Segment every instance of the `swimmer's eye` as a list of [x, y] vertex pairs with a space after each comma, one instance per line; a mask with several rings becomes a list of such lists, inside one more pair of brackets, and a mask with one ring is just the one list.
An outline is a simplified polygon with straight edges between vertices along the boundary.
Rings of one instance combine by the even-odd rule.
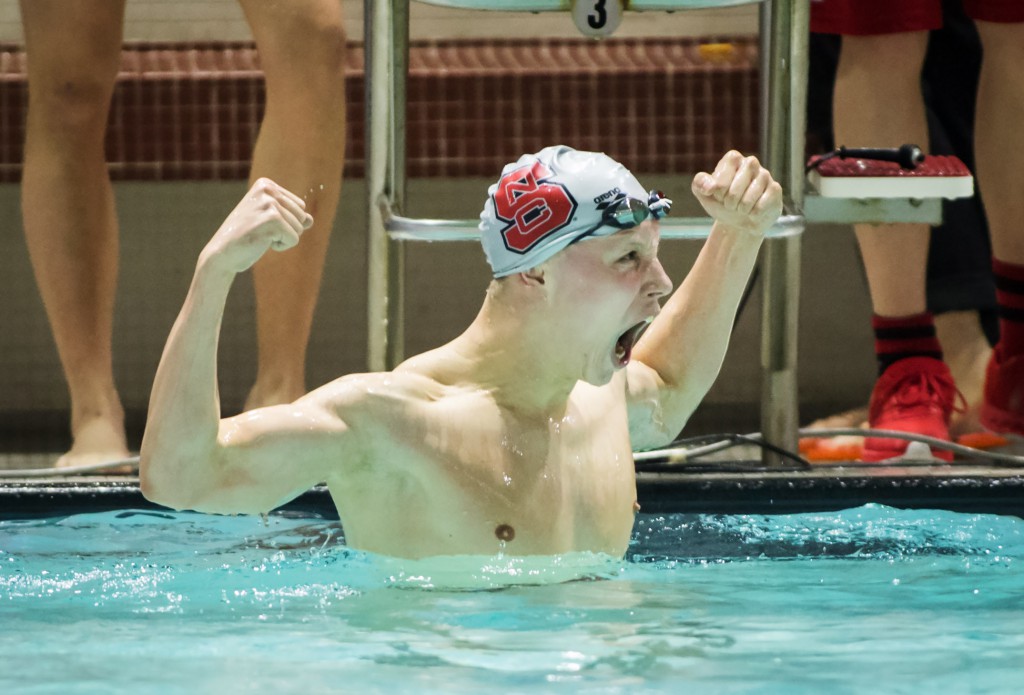
[[619, 259], [619, 262], [630, 263], [636, 263], [640, 261], [640, 254], [634, 250], [625, 255]]

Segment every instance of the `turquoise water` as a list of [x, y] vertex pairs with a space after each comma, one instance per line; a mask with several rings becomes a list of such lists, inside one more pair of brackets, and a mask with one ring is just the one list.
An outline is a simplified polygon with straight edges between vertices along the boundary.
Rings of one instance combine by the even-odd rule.
[[[464, 557], [436, 563], [403, 563], [345, 549], [336, 522], [280, 514], [268, 520], [143, 512], [89, 514], [60, 519], [0, 522], [0, 693], [216, 692], [499, 693], [1017, 693], [1024, 682], [1024, 522], [1017, 518], [899, 510], [872, 506], [838, 513], [779, 516], [639, 516], [630, 555], [623, 561], [586, 555], [529, 561]], [[552, 583], [576, 575], [596, 579]]]

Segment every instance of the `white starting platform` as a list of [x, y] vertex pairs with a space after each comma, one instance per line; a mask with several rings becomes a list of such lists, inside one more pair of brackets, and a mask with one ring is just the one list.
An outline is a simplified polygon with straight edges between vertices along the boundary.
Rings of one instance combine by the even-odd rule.
[[936, 225], [942, 221], [942, 199], [971, 198], [974, 194], [974, 178], [964, 163], [957, 157], [928, 155], [913, 169], [904, 168], [897, 162], [815, 155], [808, 163], [807, 183], [810, 190], [804, 200], [805, 219], [812, 222], [853, 223], [921, 223]]

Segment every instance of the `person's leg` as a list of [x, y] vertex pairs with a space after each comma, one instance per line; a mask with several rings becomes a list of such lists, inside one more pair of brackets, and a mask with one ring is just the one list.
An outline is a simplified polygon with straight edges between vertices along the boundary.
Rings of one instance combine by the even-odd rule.
[[250, 179], [266, 176], [304, 198], [315, 223], [297, 247], [284, 253], [267, 255], [254, 267], [259, 353], [257, 377], [246, 403], [246, 409], [291, 401], [305, 393], [305, 356], [326, 253], [340, 192], [345, 140], [345, 111], [344, 72], [346, 43], [339, 0], [292, 0], [286, 3], [240, 0], [254, 34], [266, 80], [267, 106], [255, 150]]
[[21, 196], [25, 232], [31, 260], [69, 388], [73, 448], [58, 461], [58, 466], [92, 463], [127, 457], [122, 408], [113, 379], [111, 341], [118, 250], [116, 212], [104, 154], [105, 127], [120, 58], [124, 0], [94, 0], [69, 3], [58, 0], [21, 0], [21, 10], [28, 61], [29, 99]]
[[[925, 288], [930, 228], [926, 225], [855, 225], [855, 230], [864, 263], [873, 309], [880, 377], [873, 391], [868, 420], [874, 428], [903, 430], [948, 439], [948, 421], [956, 391], [947, 367], [943, 362], [932, 316], [927, 312]], [[844, 36], [836, 77], [833, 117], [836, 143], [848, 146], [897, 146], [904, 143], [927, 143], [928, 137], [920, 75], [929, 35], [925, 30], [864, 36]], [[901, 440], [869, 438], [864, 443], [864, 460], [875, 461], [902, 454], [908, 445]], [[935, 455], [948, 456], [936, 449]]]
[[1006, 24], [978, 21], [977, 25], [982, 42], [984, 55], [977, 99], [975, 141], [977, 174], [988, 217], [994, 256], [1004, 262], [1020, 265], [1024, 264], [1024, 188], [1018, 167], [1024, 148], [1024, 72], [1024, 23]]
[[1024, 74], [1020, 68], [1024, 63], [1024, 21], [1006, 23], [978, 20], [977, 25], [984, 53], [978, 96], [975, 137], [977, 175], [984, 198], [991, 233], [1000, 320], [1000, 341], [989, 364], [981, 422], [992, 429], [1024, 435], [1024, 191], [1017, 165], [1024, 153]]
[[[833, 115], [836, 144], [851, 147], [877, 147], [898, 146], [905, 143], [926, 143], [928, 138], [923, 100], [920, 90], [920, 73], [928, 39], [927, 31], [871, 36], [844, 36], [835, 84]], [[876, 314], [889, 317], [919, 314], [926, 311], [925, 290], [925, 272], [930, 231], [928, 225], [856, 225], [855, 229], [863, 258], [873, 307]]]
[[[985, 369], [996, 339], [990, 340], [988, 333], [993, 329], [996, 305], [987, 222], [979, 194], [969, 198], [943, 201], [943, 220], [933, 231], [929, 248], [927, 274], [927, 306], [935, 315], [935, 324], [946, 362], [968, 406], [964, 413], [953, 413], [950, 432], [957, 435], [980, 431], [978, 416], [982, 401]], [[974, 172], [974, 144], [975, 98], [981, 66], [981, 46], [974, 22], [966, 14], [961, 0], [943, 0], [943, 27], [931, 33], [923, 70], [924, 95], [929, 117], [930, 154], [957, 156]]]
[[951, 435], [957, 436], [980, 431], [979, 413], [984, 384], [986, 366], [992, 353], [992, 349], [986, 336], [977, 310], [949, 311], [935, 316], [935, 323], [938, 340], [942, 347], [944, 358], [959, 390], [963, 395], [966, 408], [963, 412], [955, 413], [950, 422]]
[[[943, 202], [943, 222], [932, 230], [928, 254], [926, 297], [928, 309], [935, 314], [935, 328], [948, 366], [968, 405], [967, 411], [953, 414], [949, 429], [957, 435], [977, 431], [986, 364], [998, 334], [995, 289], [992, 277], [988, 229], [979, 196]], [[966, 14], [960, 0], [942, 1], [941, 28], [931, 30], [922, 75], [930, 154], [953, 154], [974, 170], [973, 138], [976, 94], [981, 62], [981, 48], [974, 22]], [[839, 35], [812, 34], [808, 106], [809, 151], [821, 152], [833, 149], [831, 94], [839, 52]], [[866, 405], [811, 422], [808, 428], [867, 427], [868, 410]], [[826, 30], [850, 31], [849, 17], [827, 17]], [[887, 17], [878, 31], [893, 34], [892, 17]], [[879, 8], [868, 8], [867, 15], [882, 18], [886, 15]], [[924, 21], [937, 27], [937, 16]], [[862, 442], [858, 437], [855, 442], [838, 441], [839, 445]], [[824, 439], [818, 446], [827, 447], [832, 443]], [[831, 1], [813, 8], [829, 8]]]

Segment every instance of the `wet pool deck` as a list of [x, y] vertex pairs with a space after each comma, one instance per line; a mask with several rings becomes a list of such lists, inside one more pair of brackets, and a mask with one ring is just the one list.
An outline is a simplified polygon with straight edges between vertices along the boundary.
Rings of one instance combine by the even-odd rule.
[[[900, 462], [897, 466], [848, 462], [767, 468], [751, 455], [749, 461], [735, 458], [684, 464], [642, 463], [637, 466], [638, 498], [644, 513], [775, 514], [831, 511], [874, 503], [902, 508], [941, 509], [959, 512], [1005, 514], [1024, 517], [1024, 467], [982, 459], [948, 464]], [[0, 479], [0, 518], [44, 517], [125, 509], [157, 509], [141, 495], [136, 475], [60, 475], [55, 472], [51, 475]], [[337, 516], [326, 486], [317, 486], [286, 505], [284, 509]], [[52, 454], [0, 455], [0, 470], [47, 468], [55, 458]]]

